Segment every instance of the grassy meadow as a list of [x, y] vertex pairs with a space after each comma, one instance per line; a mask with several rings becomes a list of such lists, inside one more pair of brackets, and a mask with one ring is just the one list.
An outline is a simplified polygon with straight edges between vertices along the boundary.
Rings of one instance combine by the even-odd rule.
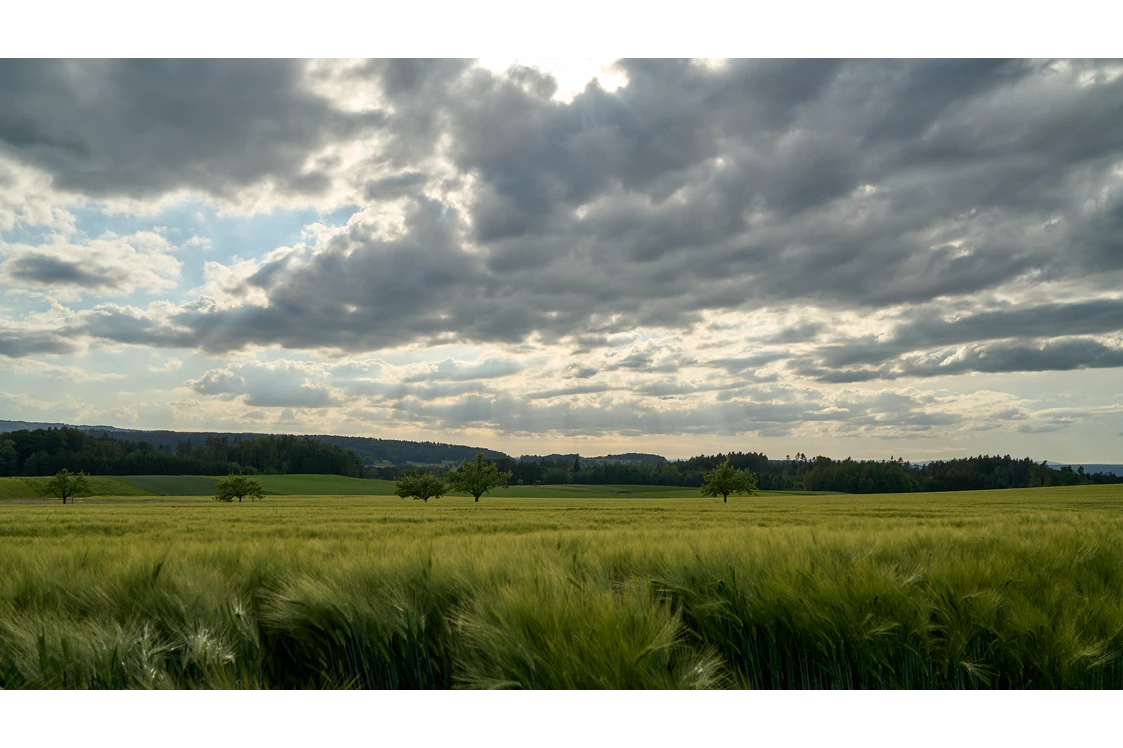
[[[119, 480], [144, 494], [97, 496], [66, 506], [0, 493], [0, 688], [1121, 688], [1123, 678], [1123, 485], [901, 495], [769, 495], [716, 500], [658, 487], [576, 487], [511, 488], [480, 500], [452, 496], [424, 503], [369, 493], [271, 495], [256, 503], [219, 504], [205, 496], [159, 496], [174, 484], [157, 477]], [[267, 476], [290, 488], [316, 483], [307, 476]]]
[[[47, 477], [29, 477], [25, 478], [0, 478], [0, 501], [12, 499], [53, 499], [47, 485], [51, 478]], [[133, 496], [151, 495], [150, 492], [129, 482], [127, 478], [92, 476], [88, 478], [89, 489], [83, 496], [89, 498]]]

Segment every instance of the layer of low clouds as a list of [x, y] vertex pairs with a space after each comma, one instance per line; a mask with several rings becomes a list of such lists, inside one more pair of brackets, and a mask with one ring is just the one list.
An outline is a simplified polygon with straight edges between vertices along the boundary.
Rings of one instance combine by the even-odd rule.
[[[182, 385], [193, 397], [303, 413], [367, 413], [351, 421], [516, 434], [540, 430], [577, 435], [788, 433], [804, 424], [945, 434], [987, 426], [961, 412], [945, 413], [923, 397], [925, 389], [968, 378], [1091, 370], [1123, 367], [1123, 65], [1115, 61], [731, 61], [719, 65], [673, 60], [618, 61], [577, 92], [535, 67], [488, 68], [463, 61], [4, 62], [0, 73], [0, 283], [28, 300], [2, 310], [0, 354], [14, 360], [138, 346], [216, 360]], [[344, 222], [311, 225], [289, 246], [244, 246], [235, 258], [207, 258], [156, 230], [114, 230], [113, 215], [143, 215], [192, 196], [233, 212], [284, 210], [298, 204], [351, 211]], [[996, 428], [1033, 433], [1079, 428], [1082, 417], [993, 418]], [[839, 404], [848, 392], [911, 392], [876, 414], [865, 401]], [[112, 230], [85, 231], [74, 206], [98, 206]], [[777, 386], [817, 392], [798, 407], [770, 399]], [[183, 275], [194, 266], [204, 283], [187, 285]], [[425, 353], [450, 347], [460, 352], [441, 359]], [[53, 304], [49, 322], [34, 316]]]
[[[580, 384], [545, 390], [522, 391], [515, 378], [530, 374], [534, 382], [555, 379], [548, 363], [533, 368], [502, 360], [463, 362], [448, 359], [429, 365], [394, 365], [381, 360], [350, 360], [336, 363], [281, 359], [268, 362], [249, 361], [212, 369], [184, 385], [196, 395], [213, 396], [253, 408], [339, 408], [346, 418], [371, 422], [390, 417], [441, 431], [487, 429], [506, 436], [524, 437], [547, 431], [573, 435], [645, 435], [702, 434], [783, 436], [800, 427], [839, 435], [870, 434], [926, 437], [948, 428], [975, 430], [994, 420], [1016, 422], [1011, 428], [1045, 430], [1059, 423], [1054, 412], [999, 393], [933, 396], [915, 389], [866, 391], [762, 382], [748, 384], [727, 378], [716, 386], [666, 385], [663, 392], [640, 377], [612, 384]], [[704, 403], [681, 395], [720, 394]], [[432, 374], [443, 368], [445, 376], [417, 376], [426, 369]], [[639, 403], [636, 396], [652, 396]]]

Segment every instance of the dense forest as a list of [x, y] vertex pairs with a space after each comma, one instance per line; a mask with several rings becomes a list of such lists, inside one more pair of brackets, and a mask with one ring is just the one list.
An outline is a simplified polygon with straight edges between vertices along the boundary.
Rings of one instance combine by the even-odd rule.
[[314, 473], [362, 477], [363, 465], [355, 453], [305, 437], [268, 435], [247, 439], [212, 436], [196, 446], [187, 440], [180, 440], [175, 446], [130, 440], [69, 428], [10, 431], [0, 435], [0, 476], [35, 476], [52, 475], [63, 468], [95, 475], [193, 475]]
[[[1094, 483], [1123, 483], [1123, 477], [1108, 473], [1086, 473], [1082, 467], [1075, 470], [1068, 466], [1057, 468], [1031, 460], [986, 455], [914, 465], [901, 459], [878, 461], [834, 460], [821, 456], [810, 459], [801, 454], [782, 460], [770, 460], [765, 454], [733, 452], [709, 456], [703, 455], [680, 461], [655, 464], [644, 462], [591, 464], [575, 455], [555, 459], [515, 460], [507, 458], [497, 460], [500, 470], [512, 472], [512, 484], [556, 484], [633, 485], [639, 484], [696, 487], [701, 485], [703, 475], [728, 457], [734, 468], [751, 470], [757, 477], [758, 487], [763, 490], [833, 491], [851, 493], [886, 493], [926, 491], [975, 490], [999, 488], [1074, 485]], [[373, 477], [396, 479], [401, 468], [367, 469]]]

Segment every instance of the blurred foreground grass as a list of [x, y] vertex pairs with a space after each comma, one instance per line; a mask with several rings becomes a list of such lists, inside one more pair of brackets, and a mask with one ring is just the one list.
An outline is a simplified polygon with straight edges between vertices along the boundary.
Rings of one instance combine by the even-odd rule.
[[200, 497], [120, 498], [70, 505], [0, 503], [0, 686], [42, 688], [122, 687], [619, 688], [753, 687], [758, 688], [1123, 688], [1123, 486], [870, 496], [771, 496], [732, 499], [728, 505], [702, 498], [517, 498], [507, 493], [472, 501], [450, 496], [427, 504], [380, 496], [269, 496], [262, 502], [225, 505]]

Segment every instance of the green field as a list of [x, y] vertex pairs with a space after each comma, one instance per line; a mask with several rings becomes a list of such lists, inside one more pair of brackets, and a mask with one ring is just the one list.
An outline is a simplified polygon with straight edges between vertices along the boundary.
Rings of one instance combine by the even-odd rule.
[[[47, 485], [51, 479], [47, 477], [27, 477], [25, 478], [0, 478], [0, 500], [9, 499], [23, 499], [52, 498]], [[92, 498], [111, 496], [117, 497], [151, 495], [149, 491], [132, 483], [129, 478], [92, 476], [88, 478], [89, 490], [81, 496]]]
[[[394, 495], [394, 483], [389, 481], [369, 480], [332, 475], [266, 475], [254, 477], [262, 484], [264, 492], [269, 495]], [[213, 496], [218, 478], [205, 476], [128, 476], [120, 479], [155, 495], [166, 496]]]
[[209, 476], [124, 476], [119, 479], [151, 495], [202, 496], [213, 496], [218, 478]]
[[1123, 486], [1083, 487], [932, 494], [738, 497], [727, 503], [699, 497], [517, 497], [518, 488], [480, 501], [451, 496], [426, 503], [373, 495], [269, 496], [258, 503], [220, 504], [207, 497], [105, 498], [76, 505], [0, 501], [0, 688], [166, 687], [877, 688], [1121, 688], [1123, 679]]

